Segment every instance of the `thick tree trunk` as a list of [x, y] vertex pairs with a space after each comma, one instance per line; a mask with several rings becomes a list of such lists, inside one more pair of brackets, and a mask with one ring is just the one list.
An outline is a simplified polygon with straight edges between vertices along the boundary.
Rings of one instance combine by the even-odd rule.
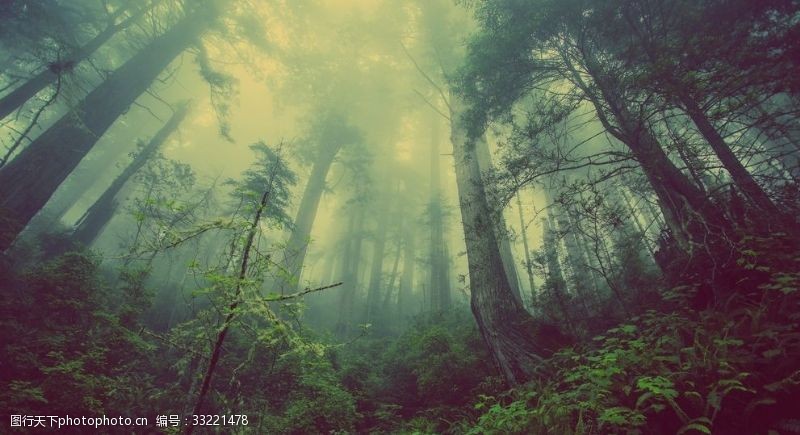
[[[145, 91], [164, 68], [190, 45], [211, 21], [201, 13], [193, 13], [185, 17], [164, 34], [153, 41], [118, 69], [104, 82], [96, 88], [74, 109], [60, 119], [36, 139], [15, 158], [0, 170], [0, 209], [4, 209], [9, 216], [13, 226], [11, 233], [16, 236], [44, 205], [59, 186], [117, 118], [122, 115], [141, 93]], [[0, 244], [0, 252], [8, 248], [8, 242]]]
[[[518, 300], [522, 302], [520, 287], [516, 266], [510, 241], [507, 235], [507, 228], [503, 212], [503, 210], [496, 210], [495, 217], [496, 233], [499, 243], [499, 247], [504, 269], [513, 293]], [[483, 177], [490, 176], [494, 171], [492, 159], [491, 155], [485, 135], [476, 140], [475, 146], [477, 159]], [[499, 207], [499, 202], [493, 193], [490, 191], [486, 194], [491, 207]]]
[[[128, 27], [141, 17], [157, 1], [153, 1], [148, 5], [137, 10], [129, 17], [118, 23], [112, 23], [99, 33], [95, 37], [59, 63], [46, 66], [43, 70], [12, 91], [0, 98], [0, 121], [15, 111], [41, 91], [56, 81], [60, 75], [65, 73], [90, 56], [118, 32]], [[126, 12], [127, 8], [123, 8], [118, 11], [119, 15]], [[135, 0], [128, 3], [134, 4]]]
[[[91, 161], [82, 161], [76, 170], [72, 172], [66, 180], [59, 187], [52, 197], [43, 208], [31, 221], [31, 226], [43, 216], [56, 222], [62, 220], [71, 209], [92, 186], [97, 180], [98, 174], [102, 173], [108, 169], [109, 163], [125, 159], [133, 149], [126, 146], [122, 147], [110, 144], [94, 151], [91, 156]], [[66, 220], [65, 223], [73, 223]]]
[[317, 158], [314, 163], [299, 206], [292, 231], [283, 254], [284, 256], [282, 264], [287, 274], [280, 284], [281, 294], [293, 292], [299, 285], [299, 280], [310, 240], [311, 232], [325, 187], [325, 180], [336, 155], [341, 148], [343, 144], [329, 144], [320, 149]]
[[74, 240], [87, 246], [91, 244], [111, 219], [116, 208], [115, 197], [134, 174], [144, 166], [170, 135], [174, 132], [185, 117], [188, 111], [188, 103], [182, 103], [167, 122], [154, 136], [144, 148], [140, 150], [133, 160], [86, 212], [78, 222], [72, 235]]
[[466, 129], [461, 118], [464, 107], [458, 96], [451, 93], [451, 138], [453, 146], [458, 190], [468, 260], [471, 295], [471, 308], [485, 342], [504, 377], [512, 385], [522, 384], [538, 374], [543, 358], [555, 351], [560, 344], [560, 333], [556, 328], [542, 325], [527, 312], [513, 293], [504, 268], [498, 241], [475, 150], [475, 141], [467, 137]]

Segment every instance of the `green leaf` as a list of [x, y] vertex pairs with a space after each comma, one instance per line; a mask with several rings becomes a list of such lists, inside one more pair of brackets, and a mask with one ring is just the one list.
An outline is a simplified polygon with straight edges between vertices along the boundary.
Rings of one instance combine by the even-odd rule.
[[684, 426], [678, 431], [676, 435], [680, 435], [689, 431], [693, 430], [710, 435], [712, 431], [707, 427], [701, 424], [697, 423], [691, 423]]

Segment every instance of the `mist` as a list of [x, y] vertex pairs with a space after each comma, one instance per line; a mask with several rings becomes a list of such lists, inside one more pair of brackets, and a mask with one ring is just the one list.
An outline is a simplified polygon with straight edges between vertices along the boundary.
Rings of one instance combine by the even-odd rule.
[[[793, 428], [800, 346], [797, 338], [800, 144], [796, 68], [798, 12], [795, 2], [639, 2], [387, 0], [84, 0], [43, 2], [16, 0], [0, 4], [0, 285], [3, 333], [0, 404], [9, 432], [25, 432], [47, 415], [97, 418], [63, 422], [74, 431], [178, 433], [729, 433]], [[42, 426], [61, 428], [49, 417]]]

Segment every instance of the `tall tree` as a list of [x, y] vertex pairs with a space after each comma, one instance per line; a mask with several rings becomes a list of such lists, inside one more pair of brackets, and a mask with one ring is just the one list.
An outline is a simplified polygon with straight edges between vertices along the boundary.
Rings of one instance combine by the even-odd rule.
[[430, 232], [429, 259], [430, 267], [429, 276], [430, 306], [432, 311], [441, 311], [449, 309], [451, 304], [451, 291], [447, 277], [446, 269], [448, 265], [445, 256], [444, 223], [444, 214], [442, 208], [442, 199], [440, 175], [441, 160], [439, 130], [439, 119], [433, 117], [431, 129], [430, 160], [430, 201], [428, 206], [430, 225]]
[[354, 312], [359, 283], [359, 275], [364, 233], [365, 206], [357, 203], [351, 209], [349, 227], [346, 236], [344, 257], [341, 264], [341, 280], [344, 284], [340, 294], [338, 316], [335, 332], [341, 336], [345, 336], [351, 332], [351, 327], [355, 321]]
[[[198, 36], [213, 22], [218, 12], [214, 2], [205, 1], [188, 4], [184, 16], [162, 35], [155, 39], [109, 76], [105, 81], [86, 96], [72, 111], [65, 115], [36, 139], [13, 160], [0, 170], [0, 207], [8, 215], [11, 226], [10, 235], [15, 237], [48, 200], [57, 188], [78, 164], [116, 119], [124, 113], [128, 108], [172, 60], [197, 40]], [[8, 248], [12, 240], [8, 237], [0, 242], [1, 252]]]
[[131, 177], [153, 156], [166, 140], [178, 127], [188, 113], [189, 103], [181, 103], [167, 122], [139, 152], [125, 169], [87, 210], [76, 225], [72, 235], [73, 239], [87, 246], [91, 244], [100, 233], [112, 217], [117, 205], [115, 198]]
[[[366, 322], [371, 323], [381, 315], [379, 311], [381, 306], [381, 291], [383, 287], [383, 267], [386, 248], [387, 231], [390, 226], [389, 218], [378, 218], [377, 227], [373, 239], [373, 250], [371, 258], [372, 263], [371, 268], [370, 277], [367, 289], [366, 314], [365, 318]], [[391, 291], [387, 286], [386, 292]]]
[[473, 135], [481, 134], [489, 117], [505, 113], [531, 89], [551, 83], [568, 84], [571, 91], [559, 93], [565, 97], [550, 110], [558, 117], [571, 112], [587, 101], [594, 110], [600, 123], [607, 132], [627, 146], [641, 167], [655, 193], [675, 240], [684, 252], [698, 252], [698, 246], [707, 246], [710, 233], [723, 236], [730, 228], [729, 222], [718, 214], [717, 209], [700, 188], [692, 183], [671, 160], [651, 130], [646, 114], [648, 95], [631, 86], [636, 77], [618, 62], [611, 61], [601, 42], [589, 37], [595, 29], [587, 25], [587, 16], [591, 15], [580, 1], [557, 2], [544, 0], [524, 5], [517, 5], [513, 2], [491, 1], [482, 2], [476, 13], [484, 29], [470, 44], [470, 58], [462, 78], [462, 87], [472, 104], [471, 114]]
[[[520, 302], [522, 302], [520, 287], [516, 266], [506, 224], [502, 206], [494, 191], [488, 190], [490, 204], [495, 209], [494, 218], [497, 229], [497, 234], [500, 245], [499, 246], [505, 272], [507, 276], [513, 292]], [[487, 140], [485, 134], [476, 140], [476, 156], [484, 178], [488, 178], [492, 176], [495, 170], [492, 159]]]
[[88, 58], [113, 36], [134, 23], [158, 1], [150, 0], [140, 4], [134, 1], [130, 1], [118, 9], [108, 18], [109, 24], [89, 41], [64, 58], [49, 64], [35, 75], [0, 98], [0, 120], [12, 113], [24, 104], [39, 92], [55, 82], [61, 75], [69, 72], [79, 63]]
[[348, 124], [343, 114], [333, 111], [323, 114], [313, 122], [305, 145], [311, 147], [311, 153], [315, 156], [312, 164], [312, 168], [297, 212], [289, 239], [283, 253], [282, 266], [284, 276], [279, 283], [282, 294], [287, 291], [291, 292], [298, 287], [298, 283], [310, 241], [311, 231], [315, 220], [322, 195], [325, 190], [327, 175], [337, 155], [343, 146], [360, 142], [360, 134], [355, 128]]
[[414, 277], [416, 265], [416, 243], [415, 234], [408, 222], [403, 228], [403, 266], [401, 279], [399, 285], [397, 307], [398, 318], [402, 320], [407, 316], [411, 314], [411, 304], [412, 294], [414, 287]]
[[463, 118], [464, 104], [457, 95], [451, 95], [450, 102], [451, 137], [455, 162], [457, 184], [466, 246], [470, 281], [471, 307], [483, 338], [506, 380], [513, 385], [524, 383], [538, 374], [543, 358], [559, 348], [561, 335], [557, 329], [533, 318], [524, 308], [513, 292], [504, 268], [498, 240], [475, 148], [475, 139], [470, 137]]
[[[614, 47], [613, 52], [627, 61], [644, 69], [646, 80], [668, 101], [677, 103], [687, 114], [743, 194], [749, 198], [753, 205], [768, 213], [780, 212], [777, 207], [740, 161], [708, 115], [705, 107], [707, 96], [700, 88], [698, 79], [691, 80], [692, 76], [710, 75], [691, 67], [693, 56], [687, 56], [686, 49], [698, 44], [687, 41], [696, 37], [696, 30], [687, 27], [687, 21], [702, 29], [704, 23], [698, 19], [706, 15], [693, 10], [698, 6], [668, 0], [657, 0], [638, 4], [625, 2], [627, 7], [622, 8], [621, 20], [609, 20], [608, 11], [596, 10], [595, 14], [602, 18], [604, 31], [597, 32], [609, 38], [608, 47]], [[744, 85], [738, 74], [732, 74], [738, 86]], [[623, 26], [616, 31], [608, 32], [609, 28], [614, 28], [614, 21]], [[623, 34], [627, 35], [624, 40], [619, 36]], [[656, 6], [671, 6], [664, 9]], [[704, 55], [715, 55], [706, 51]], [[666, 64], [670, 65], [668, 70], [664, 68]]]
[[518, 212], [521, 235], [524, 253], [526, 274], [528, 278], [530, 299], [532, 302], [536, 295], [536, 290], [533, 271], [533, 267], [527, 233], [527, 223], [525, 218], [521, 198], [518, 190], [515, 194], [516, 205]]
[[559, 315], [570, 330], [574, 330], [574, 320], [569, 307], [568, 300], [566, 281], [564, 277], [559, 256], [559, 240], [556, 233], [556, 229], [555, 220], [550, 213], [547, 217], [542, 219], [543, 235], [544, 260], [547, 271], [546, 279], [541, 292], [547, 302], [554, 302]]

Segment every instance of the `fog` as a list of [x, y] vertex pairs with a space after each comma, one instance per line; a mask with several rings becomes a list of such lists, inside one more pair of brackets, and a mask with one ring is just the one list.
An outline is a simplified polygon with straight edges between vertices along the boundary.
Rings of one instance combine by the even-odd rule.
[[[62, 414], [197, 415], [237, 415], [237, 430], [264, 433], [580, 433], [711, 430], [729, 384], [738, 392], [783, 391], [792, 364], [760, 384], [722, 373], [758, 371], [764, 361], [720, 357], [717, 384], [671, 394], [709, 377], [701, 363], [764, 334], [788, 334], [796, 305], [798, 134], [795, 68], [797, 5], [654, 1], [643, 4], [488, 0], [85, 0], [44, 2], [13, 0], [0, 5], [0, 277], [9, 374], [0, 387], [13, 392], [0, 408], [11, 413], [42, 413], [46, 403]], [[746, 328], [737, 307], [759, 306], [775, 325]], [[672, 366], [673, 350], [700, 349], [704, 343], [720, 347], [705, 357]], [[754, 341], [750, 355], [792, 356], [799, 350], [788, 337], [777, 354]], [[785, 398], [755, 397], [748, 412], [798, 395], [787, 386]], [[222, 431], [185, 420], [181, 431]], [[788, 421], [776, 404], [772, 428]], [[718, 394], [703, 407], [687, 398]], [[685, 338], [682, 324], [708, 335]], [[727, 415], [741, 415], [741, 407], [725, 402]]]

